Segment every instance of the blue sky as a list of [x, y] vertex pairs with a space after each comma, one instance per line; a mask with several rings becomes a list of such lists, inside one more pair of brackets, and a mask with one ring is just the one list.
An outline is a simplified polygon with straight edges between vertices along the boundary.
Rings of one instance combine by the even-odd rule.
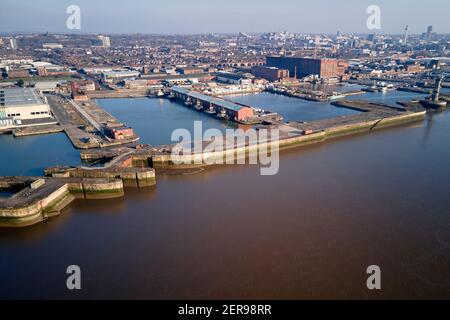
[[450, 33], [450, 20], [448, 16], [450, 9], [450, 0], [379, 0], [314, 0], [310, 1], [298, 0], [192, 0], [188, 1], [176, 0], [162, 0], [158, 1], [148, 0], [35, 0], [0, 0], [0, 32], [74, 32], [66, 28], [66, 8], [73, 3], [81, 7], [81, 33], [191, 33], [262, 32], [287, 30], [293, 32], [334, 33], [338, 30], [345, 32], [369, 33], [366, 27], [366, 8], [373, 3], [381, 7], [381, 33], [402, 33], [405, 25], [409, 25], [410, 33], [422, 33], [430, 23], [438, 33]]

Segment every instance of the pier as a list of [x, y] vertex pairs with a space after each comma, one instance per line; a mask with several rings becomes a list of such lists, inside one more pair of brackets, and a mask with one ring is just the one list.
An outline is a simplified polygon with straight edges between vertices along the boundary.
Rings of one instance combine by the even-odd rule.
[[290, 97], [311, 101], [320, 102], [325, 102], [343, 98], [354, 95], [364, 94], [366, 92], [359, 90], [355, 90], [347, 92], [342, 92], [330, 94], [331, 93], [326, 93], [322, 91], [316, 91], [303, 88], [299, 87], [295, 89], [278, 86], [271, 87], [267, 87], [265, 91], [271, 93], [284, 95]]
[[124, 126], [118, 120], [97, 105], [95, 101], [89, 100], [81, 102], [77, 102], [67, 97], [62, 96], [48, 95], [47, 98], [52, 111], [55, 117], [58, 121], [62, 131], [64, 131], [75, 148], [81, 149], [96, 148], [101, 148], [131, 143], [140, 140], [138, 136], [134, 134], [119, 140], [114, 138], [109, 135], [108, 128], [114, 128]]
[[261, 123], [266, 120], [281, 119], [280, 116], [269, 111], [259, 111], [251, 106], [245, 105], [224, 99], [224, 98], [208, 95], [182, 87], [173, 87], [170, 92], [169, 98], [179, 100], [187, 106], [214, 116], [220, 119], [232, 121], [243, 124], [256, 124]]
[[49, 124], [51, 125], [36, 126], [20, 128], [13, 129], [12, 132], [13, 136], [16, 137], [29, 136], [34, 135], [47, 134], [63, 132], [64, 131], [62, 127], [58, 124]]
[[45, 169], [43, 177], [0, 177], [0, 191], [12, 193], [10, 197], [0, 197], [0, 227], [26, 226], [37, 223], [59, 214], [69, 204], [76, 199], [104, 199], [120, 197], [124, 195], [124, 187], [148, 187], [156, 184], [155, 172], [153, 168], [145, 167], [134, 167], [129, 153], [116, 155], [105, 167], [53, 167]]
[[169, 93], [169, 89], [164, 87], [162, 88], [135, 89], [125, 89], [103, 90], [99, 90], [87, 92], [87, 96], [91, 99], [104, 99], [125, 98], [151, 97], [156, 97], [160, 96], [163, 97], [164, 95]]
[[63, 209], [75, 199], [104, 199], [124, 196], [122, 179], [109, 179], [97, 178], [93, 179], [85, 178], [64, 178], [42, 177], [0, 177], [0, 190], [11, 192], [15, 192], [12, 196], [5, 198], [0, 197], [0, 227], [18, 227], [31, 225], [45, 220], [49, 218], [60, 214], [61, 210]]

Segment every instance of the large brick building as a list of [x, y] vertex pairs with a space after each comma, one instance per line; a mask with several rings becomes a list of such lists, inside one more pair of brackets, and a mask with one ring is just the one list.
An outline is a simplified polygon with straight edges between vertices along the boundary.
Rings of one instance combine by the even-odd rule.
[[338, 76], [342, 76], [346, 74], [349, 67], [349, 63], [347, 61], [339, 60], [338, 59], [337, 66], [337, 74]]
[[29, 77], [29, 72], [27, 69], [19, 68], [12, 68], [8, 70], [8, 78], [12, 79], [15, 78], [24, 78]]
[[319, 59], [299, 57], [291, 57], [271, 56], [267, 56], [267, 66], [272, 67], [289, 70], [291, 76], [299, 78], [311, 75], [316, 75], [322, 78], [332, 78], [338, 76], [338, 63], [336, 59]]
[[108, 136], [115, 140], [123, 140], [132, 139], [135, 137], [134, 130], [130, 127], [126, 126], [122, 124], [114, 124], [108, 123], [104, 128], [104, 130]]
[[289, 78], [289, 71], [286, 69], [281, 69], [276, 67], [258, 66], [253, 66], [251, 69], [252, 74], [256, 76], [257, 77], [263, 78], [270, 81], [278, 81], [282, 79]]

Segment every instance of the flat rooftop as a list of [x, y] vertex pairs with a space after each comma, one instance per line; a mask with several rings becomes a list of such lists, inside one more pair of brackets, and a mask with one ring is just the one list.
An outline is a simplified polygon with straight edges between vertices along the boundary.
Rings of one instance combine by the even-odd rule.
[[302, 60], [321, 61], [337, 61], [336, 59], [332, 58], [322, 58], [318, 57], [316, 58], [308, 56], [280, 56], [274, 55], [272, 56], [267, 56], [267, 58], [278, 58], [294, 60]]
[[8, 107], [9, 106], [26, 106], [46, 104], [42, 97], [35, 89], [27, 88], [5, 88], [0, 90], [0, 107], [4, 106]]
[[249, 108], [251, 107], [241, 105], [236, 103], [211, 96], [200, 93], [195, 91], [191, 91], [185, 88], [174, 86], [176, 87], [172, 87], [172, 90], [179, 93], [188, 95], [190, 97], [211, 103], [220, 107], [230, 110], [238, 111], [244, 108]]
[[141, 73], [140, 72], [131, 70], [113, 70], [111, 71], [107, 71], [103, 72], [103, 75], [107, 77], [113, 77], [130, 76], [137, 76]]

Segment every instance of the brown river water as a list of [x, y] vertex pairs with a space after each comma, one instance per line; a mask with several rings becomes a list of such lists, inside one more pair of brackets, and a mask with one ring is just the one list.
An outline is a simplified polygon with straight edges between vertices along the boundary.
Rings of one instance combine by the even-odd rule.
[[[450, 112], [431, 114], [423, 121], [331, 140], [317, 144], [281, 152], [279, 174], [272, 176], [260, 176], [259, 166], [251, 165], [213, 167], [192, 175], [159, 175], [156, 187], [140, 189], [127, 188], [125, 198], [111, 200], [77, 201], [64, 210], [62, 215], [37, 225], [21, 229], [0, 229], [0, 298], [66, 298], [235, 299], [372, 298], [450, 298]], [[79, 265], [82, 272], [82, 291], [66, 290], [66, 267], [73, 264]], [[381, 268], [381, 290], [369, 291], [366, 286], [366, 267], [376, 264]]]

